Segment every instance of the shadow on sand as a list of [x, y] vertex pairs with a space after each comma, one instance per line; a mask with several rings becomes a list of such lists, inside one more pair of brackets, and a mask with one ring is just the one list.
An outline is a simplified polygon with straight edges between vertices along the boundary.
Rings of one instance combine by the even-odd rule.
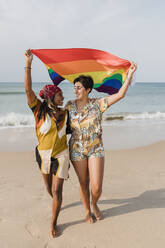
[[160, 189], [156, 190], [152, 190], [146, 191], [138, 196], [133, 198], [120, 199], [102, 200], [98, 203], [103, 204], [117, 204], [120, 206], [118, 206], [101, 211], [104, 217], [104, 218], [109, 217], [121, 215], [134, 212], [145, 209], [160, 208], [165, 208], [165, 189]]
[[[100, 199], [99, 204], [108, 204], [108, 205], [113, 204], [120, 205], [114, 207], [103, 210], [102, 209], [103, 218], [114, 217], [112, 216], [117, 216], [134, 212], [145, 209], [160, 208], [165, 208], [165, 188], [162, 189], [152, 190], [151, 190], [143, 192], [143, 193], [136, 197], [131, 198], [119, 199], [101, 200]], [[69, 226], [78, 224], [83, 223], [84, 223], [84, 220], [81, 220], [77, 221], [71, 222], [61, 225], [62, 229], [63, 230]], [[67, 205], [62, 208], [62, 210], [69, 208], [78, 206], [83, 204], [79, 201], [75, 202]]]

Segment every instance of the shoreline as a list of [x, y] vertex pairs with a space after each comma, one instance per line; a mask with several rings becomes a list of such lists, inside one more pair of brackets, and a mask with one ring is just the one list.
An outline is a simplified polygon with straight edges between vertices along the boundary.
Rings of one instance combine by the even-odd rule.
[[[132, 149], [146, 146], [165, 140], [165, 126], [137, 126], [109, 126], [103, 125], [103, 142], [105, 150], [113, 150]], [[1, 135], [0, 144], [0, 151], [30, 151], [34, 150], [37, 144], [37, 139], [35, 133], [35, 127], [25, 127], [23, 128], [8, 128], [0, 129], [0, 137]]]

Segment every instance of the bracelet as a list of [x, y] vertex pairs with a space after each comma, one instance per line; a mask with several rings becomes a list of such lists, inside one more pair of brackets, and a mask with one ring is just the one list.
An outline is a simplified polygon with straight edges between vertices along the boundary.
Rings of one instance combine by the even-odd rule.
[[23, 67], [25, 68], [32, 69], [31, 67]]

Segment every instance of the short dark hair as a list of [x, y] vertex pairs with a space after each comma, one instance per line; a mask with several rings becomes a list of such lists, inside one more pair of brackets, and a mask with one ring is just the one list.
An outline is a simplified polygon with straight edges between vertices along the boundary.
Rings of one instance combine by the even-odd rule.
[[90, 76], [80, 75], [80, 76], [76, 78], [73, 82], [75, 85], [76, 82], [80, 82], [86, 90], [89, 89], [90, 89], [90, 92], [89, 93], [92, 91], [94, 82], [93, 81], [92, 77]]

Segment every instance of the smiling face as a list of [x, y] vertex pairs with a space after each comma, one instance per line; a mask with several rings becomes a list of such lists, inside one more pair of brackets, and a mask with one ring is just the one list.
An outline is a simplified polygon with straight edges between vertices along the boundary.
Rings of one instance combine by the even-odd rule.
[[85, 89], [83, 85], [79, 82], [76, 82], [74, 86], [74, 92], [76, 96], [77, 99], [80, 100], [84, 99], [86, 96], [87, 98], [90, 91], [90, 89]]
[[57, 106], [62, 106], [63, 105], [63, 101], [64, 99], [62, 91], [60, 91], [56, 93], [54, 97], [54, 104]]

